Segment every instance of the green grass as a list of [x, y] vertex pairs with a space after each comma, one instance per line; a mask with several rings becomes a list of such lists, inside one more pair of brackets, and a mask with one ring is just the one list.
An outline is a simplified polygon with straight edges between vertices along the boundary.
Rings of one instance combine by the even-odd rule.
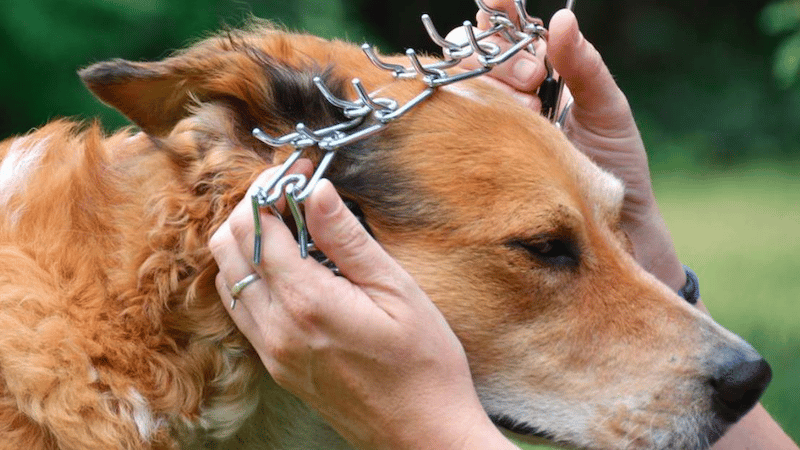
[[[676, 172], [655, 176], [654, 185], [662, 211], [671, 231], [681, 260], [695, 270], [700, 279], [702, 298], [716, 320], [748, 341], [770, 362], [774, 373], [773, 380], [761, 402], [795, 441], [800, 441], [800, 172], [796, 163], [781, 167], [774, 164], [751, 166], [718, 173], [694, 174]], [[542, 449], [547, 448], [523, 445], [522, 449]]]
[[682, 261], [692, 267], [700, 276], [702, 298], [716, 320], [754, 345], [771, 364], [774, 372], [773, 382], [765, 394], [762, 402], [794, 440], [800, 440], [800, 172], [795, 164], [784, 167], [755, 166], [712, 175], [690, 177], [674, 175], [656, 180], [656, 191]]

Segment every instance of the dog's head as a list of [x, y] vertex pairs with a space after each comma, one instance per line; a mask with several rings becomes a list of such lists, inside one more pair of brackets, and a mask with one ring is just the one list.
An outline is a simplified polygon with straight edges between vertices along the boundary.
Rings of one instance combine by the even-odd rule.
[[[433, 96], [374, 136], [340, 149], [327, 175], [345, 197], [357, 202], [377, 240], [410, 272], [441, 309], [466, 349], [477, 388], [487, 412], [501, 425], [518, 433], [542, 437], [568, 446], [598, 449], [705, 448], [754, 405], [769, 379], [768, 367], [751, 347], [695, 309], [637, 264], [620, 224], [624, 185], [575, 149], [551, 124], [478, 78], [436, 91]], [[317, 128], [344, 120], [340, 111], [324, 100], [311, 79], [319, 75], [339, 98], [356, 98], [348, 80], [358, 77], [368, 89], [404, 103], [425, 88], [417, 80], [398, 80], [369, 63], [356, 46], [258, 26], [245, 32], [233, 32], [206, 40], [164, 61], [153, 63], [107, 62], [83, 70], [81, 76], [94, 93], [129, 117], [165, 149], [183, 159], [188, 175], [199, 163], [215, 169], [202, 175], [206, 183], [222, 185], [228, 170], [254, 174], [285, 159], [291, 149], [271, 149], [250, 135], [256, 126], [275, 136], [291, 131], [298, 121]], [[252, 178], [243, 177], [235, 186], [240, 197]]]

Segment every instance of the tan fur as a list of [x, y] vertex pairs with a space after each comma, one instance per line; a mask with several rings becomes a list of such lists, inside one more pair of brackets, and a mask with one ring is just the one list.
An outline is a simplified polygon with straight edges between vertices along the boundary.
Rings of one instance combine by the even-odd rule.
[[[301, 404], [269, 380], [254, 353], [228, 317], [214, 289], [215, 266], [206, 243], [260, 171], [283, 160], [290, 149], [269, 149], [249, 135], [256, 125], [277, 136], [302, 121], [313, 127], [330, 124], [336, 114], [311, 86], [311, 76], [323, 73], [351, 97], [347, 81], [356, 76], [369, 88], [403, 103], [424, 89], [419, 81], [398, 81], [372, 66], [353, 45], [256, 26], [252, 29], [211, 38], [163, 61], [152, 63], [106, 62], [81, 72], [92, 92], [127, 115], [141, 128], [103, 137], [98, 126], [59, 121], [0, 144], [0, 157], [23, 164], [0, 170], [0, 201], [6, 213], [0, 225], [0, 447], [11, 449], [164, 449], [196, 445], [244, 448], [342, 448], [347, 445]], [[716, 428], [704, 379], [714, 347], [746, 345], [688, 305], [637, 265], [619, 228], [622, 185], [575, 150], [550, 124], [477, 79], [435, 95], [362, 146], [344, 150], [329, 174], [341, 193], [359, 203], [376, 238], [410, 271], [446, 316], [466, 348], [477, 387], [488, 412], [528, 422], [558, 441], [588, 448], [702, 448], [697, 429]], [[565, 238], [580, 248], [579, 268], [548, 267], [513, 242]], [[305, 96], [287, 111], [285, 85]]]

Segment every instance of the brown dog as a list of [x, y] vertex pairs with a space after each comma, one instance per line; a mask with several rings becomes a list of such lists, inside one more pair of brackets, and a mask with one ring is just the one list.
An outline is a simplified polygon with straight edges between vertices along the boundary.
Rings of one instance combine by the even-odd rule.
[[[104, 137], [98, 127], [60, 121], [0, 144], [0, 284], [0, 446], [11, 449], [137, 449], [191, 447], [332, 449], [347, 445], [298, 401], [270, 381], [254, 353], [228, 317], [214, 289], [215, 266], [206, 243], [260, 171], [285, 159], [290, 149], [273, 150], [251, 136], [254, 126], [279, 136], [301, 121], [315, 128], [342, 121], [341, 112], [325, 101], [310, 79], [319, 74], [339, 97], [355, 98], [347, 81], [358, 76], [369, 90], [405, 102], [424, 89], [419, 80], [398, 81], [369, 63], [357, 47], [257, 26], [211, 38], [161, 62], [135, 63], [119, 60], [97, 64], [81, 72], [84, 82], [98, 97], [127, 115], [139, 128]], [[750, 346], [700, 313], [635, 263], [619, 225], [624, 186], [573, 148], [560, 131], [477, 78], [442, 90], [375, 136], [341, 149], [327, 175], [344, 196], [357, 202], [376, 238], [417, 280], [445, 315], [466, 348], [476, 385], [486, 410], [502, 427], [569, 446], [596, 449], [704, 449], [755, 404], [769, 379], [769, 368]]]

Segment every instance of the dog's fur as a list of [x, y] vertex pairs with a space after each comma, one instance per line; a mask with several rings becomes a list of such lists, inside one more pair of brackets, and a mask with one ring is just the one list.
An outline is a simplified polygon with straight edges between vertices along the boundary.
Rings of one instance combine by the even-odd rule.
[[[246, 341], [237, 331], [214, 290], [215, 265], [206, 244], [258, 173], [284, 159], [290, 149], [272, 150], [250, 136], [254, 126], [278, 136], [302, 121], [314, 129], [341, 120], [340, 112], [323, 100], [310, 79], [321, 74], [336, 95], [354, 98], [347, 81], [357, 76], [369, 88], [403, 103], [424, 89], [419, 80], [398, 81], [370, 64], [357, 47], [259, 25], [213, 37], [158, 63], [134, 63], [118, 60], [97, 64], [80, 73], [90, 90], [139, 126], [105, 137], [98, 126], [56, 121], [27, 135], [0, 142], [0, 344], [0, 447], [11, 449], [158, 449], [194, 446], [229, 448], [346, 448], [346, 444], [299, 402], [271, 381]], [[572, 446], [597, 449], [704, 448], [731, 423], [714, 412], [708, 381], [725, 352], [753, 353], [751, 348], [692, 307], [637, 265], [619, 225], [624, 187], [573, 148], [557, 129], [479, 79], [445, 88], [371, 139], [341, 149], [328, 175], [342, 195], [358, 203], [378, 241], [408, 269], [445, 314], [467, 351], [477, 389], [489, 415], [505, 426]]]

